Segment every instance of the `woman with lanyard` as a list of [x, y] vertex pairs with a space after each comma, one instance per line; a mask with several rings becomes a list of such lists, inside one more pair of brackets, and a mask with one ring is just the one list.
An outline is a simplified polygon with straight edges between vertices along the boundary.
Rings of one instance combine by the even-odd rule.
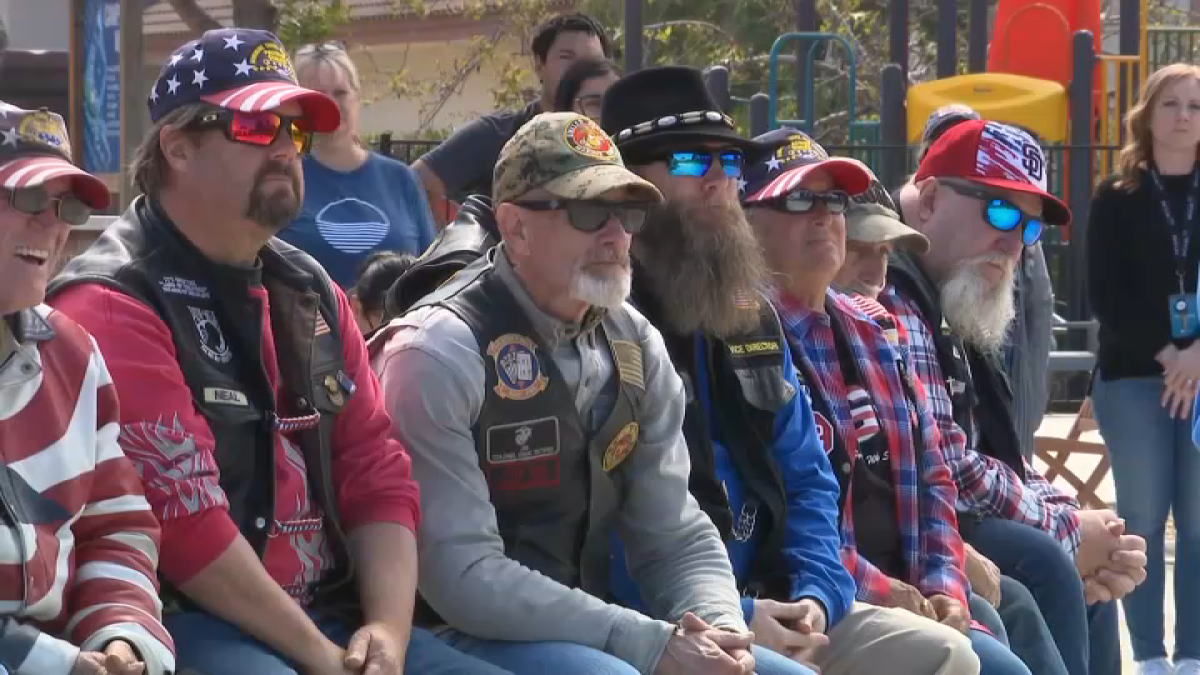
[[[1200, 199], [1200, 167], [1196, 167], [1200, 137], [1200, 66], [1174, 63], [1147, 78], [1140, 97], [1126, 118], [1128, 143], [1121, 152], [1120, 173], [1098, 186], [1091, 207], [1087, 231], [1088, 293], [1100, 327], [1098, 357], [1092, 395], [1096, 417], [1112, 463], [1118, 511], [1130, 533], [1145, 537], [1148, 549], [1147, 580], [1123, 600], [1134, 656], [1142, 675], [1200, 675], [1200, 495], [1200, 455], [1191, 441], [1190, 414], [1200, 376], [1200, 324], [1197, 320], [1197, 267], [1200, 256], [1197, 204]], [[1172, 663], [1168, 660], [1164, 642], [1165, 532], [1168, 513], [1174, 514], [1176, 636]]]

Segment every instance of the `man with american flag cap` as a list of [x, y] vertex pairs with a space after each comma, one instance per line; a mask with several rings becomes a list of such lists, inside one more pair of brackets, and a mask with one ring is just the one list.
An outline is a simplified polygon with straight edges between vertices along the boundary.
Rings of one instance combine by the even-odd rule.
[[341, 116], [333, 99], [297, 85], [288, 55], [273, 33], [235, 28], [210, 31], [174, 51], [147, 96], [153, 128], [131, 162], [135, 180], [143, 193], [91, 248], [70, 263], [51, 288], [53, 304], [93, 331], [108, 360], [122, 403], [120, 445], [141, 472], [149, 503], [163, 525], [161, 573], [167, 627], [176, 639], [180, 666], [206, 673], [296, 674], [503, 673], [458, 652], [411, 625], [415, 588], [419, 496], [404, 446], [389, 437], [390, 425], [346, 296], [311, 257], [273, 237], [295, 217], [304, 197], [300, 159], [314, 134], [336, 130]]
[[0, 101], [0, 248], [6, 258], [0, 266], [0, 468], [0, 664], [1, 674], [164, 675], [174, 669], [173, 644], [161, 621], [155, 576], [161, 530], [145, 497], [135, 468], [117, 446], [118, 398], [104, 360], [91, 336], [67, 316], [42, 304], [51, 268], [67, 242], [71, 227], [86, 223], [94, 209], [107, 208], [110, 196], [105, 183], [73, 165], [63, 118], [46, 110], [24, 110]]

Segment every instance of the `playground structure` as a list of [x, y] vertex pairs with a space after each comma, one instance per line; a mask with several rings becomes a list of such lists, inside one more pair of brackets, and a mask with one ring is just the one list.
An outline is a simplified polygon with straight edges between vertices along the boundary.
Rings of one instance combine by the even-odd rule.
[[[1175, 61], [1195, 62], [1200, 53], [1200, 28], [1147, 27], [1147, 0], [1121, 0], [1117, 53], [1105, 53], [1100, 0], [998, 0], [989, 26], [987, 0], [968, 0], [968, 55], [965, 73], [960, 73], [956, 47], [957, 13], [964, 0], [938, 0], [936, 80], [909, 85], [907, 76], [909, 47], [909, 0], [890, 0], [889, 5], [889, 64], [879, 73], [881, 98], [879, 114], [871, 119], [859, 119], [854, 95], [860, 73], [852, 45], [842, 36], [808, 30], [780, 35], [770, 52], [767, 90], [749, 98], [752, 135], [785, 125], [813, 132], [816, 60], [819, 54], [836, 55], [846, 75], [846, 143], [827, 149], [867, 161], [887, 187], [897, 187], [915, 168], [915, 152], [927, 115], [946, 103], [966, 103], [990, 119], [1026, 128], [1044, 144], [1049, 162], [1048, 176], [1051, 189], [1070, 204], [1075, 219], [1069, 228], [1052, 228], [1043, 238], [1063, 316], [1075, 320], [1087, 319], [1082, 238], [1094, 184], [1114, 170], [1117, 154], [1125, 139], [1123, 120], [1148, 72]], [[729, 96], [729, 72], [721, 65], [707, 70], [710, 87], [726, 107], [738, 104]], [[782, 101], [794, 95], [798, 119], [781, 119]], [[796, 81], [781, 77], [781, 63], [795, 61]], [[802, 9], [799, 16], [816, 16]]]

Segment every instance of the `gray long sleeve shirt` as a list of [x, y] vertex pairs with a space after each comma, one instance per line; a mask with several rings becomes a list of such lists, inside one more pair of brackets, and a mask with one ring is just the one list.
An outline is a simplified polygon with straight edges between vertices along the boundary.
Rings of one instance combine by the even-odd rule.
[[[373, 367], [380, 378], [396, 437], [407, 446], [421, 490], [422, 520], [419, 535], [419, 589], [425, 599], [452, 628], [480, 638], [515, 641], [563, 641], [586, 645], [612, 654], [648, 674], [654, 670], [675, 626], [563, 585], [506, 556], [485, 479], [480, 468], [472, 429], [484, 400], [485, 362], [471, 329], [448, 309], [426, 306], [397, 319], [372, 340]], [[671, 364], [660, 334], [635, 310], [625, 305], [639, 327], [647, 390], [638, 414], [641, 425], [636, 447], [629, 457], [631, 482], [617, 522], [632, 578], [637, 581], [653, 615], [675, 622], [688, 610], [717, 627], [745, 630], [739, 597], [725, 548], [715, 527], [688, 492], [689, 455], [681, 429], [685, 411], [683, 384]], [[527, 314], [566, 382], [575, 393], [575, 404], [587, 419], [614, 367], [602, 337], [554, 319], [533, 306], [500, 248], [496, 270]]]

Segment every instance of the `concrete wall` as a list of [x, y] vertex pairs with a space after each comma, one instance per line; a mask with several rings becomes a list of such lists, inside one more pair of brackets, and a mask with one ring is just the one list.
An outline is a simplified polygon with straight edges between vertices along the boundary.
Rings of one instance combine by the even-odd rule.
[[9, 48], [16, 50], [44, 50], [65, 51], [69, 49], [69, 0], [0, 0], [0, 16], [6, 27], [9, 38]]

